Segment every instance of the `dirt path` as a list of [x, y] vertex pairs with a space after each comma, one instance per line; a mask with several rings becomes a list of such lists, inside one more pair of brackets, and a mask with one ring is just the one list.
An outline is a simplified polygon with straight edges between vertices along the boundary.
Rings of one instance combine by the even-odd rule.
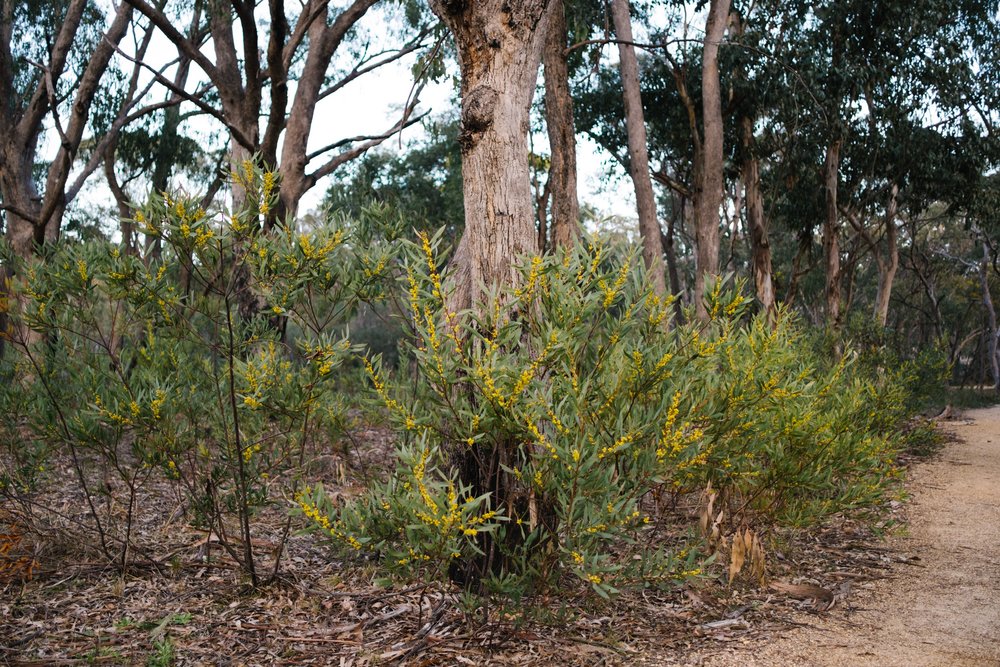
[[964, 420], [949, 426], [960, 441], [949, 444], [936, 460], [916, 466], [909, 487], [913, 495], [909, 536], [893, 538], [893, 546], [905, 554], [919, 556], [919, 562], [897, 565], [891, 578], [877, 582], [870, 592], [857, 595], [852, 601], [858, 612], [834, 612], [819, 619], [813, 616], [800, 619], [813, 627], [788, 632], [782, 638], [751, 648], [744, 647], [707, 659], [703, 664], [713, 666], [784, 667], [788, 666], [961, 667], [1000, 665], [1000, 407], [970, 411]]

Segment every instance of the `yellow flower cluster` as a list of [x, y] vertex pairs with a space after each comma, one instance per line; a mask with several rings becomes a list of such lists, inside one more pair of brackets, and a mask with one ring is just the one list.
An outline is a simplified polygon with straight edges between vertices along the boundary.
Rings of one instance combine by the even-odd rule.
[[134, 424], [133, 416], [120, 413], [109, 409], [104, 405], [100, 395], [95, 394], [94, 403], [97, 408], [99, 415], [104, 418], [115, 424], [123, 426], [129, 426]]
[[670, 405], [661, 433], [656, 452], [657, 459], [661, 462], [668, 457], [676, 457], [684, 448], [700, 439], [703, 434], [701, 429], [691, 429], [690, 422], [684, 422], [680, 427], [676, 427], [676, 423], [679, 412], [679, 407], [681, 396], [680, 392], [675, 392]]
[[603, 459], [608, 456], [615, 454], [623, 449], [635, 440], [637, 433], [627, 433], [616, 440], [612, 445], [601, 449], [598, 454], [598, 459]]
[[252, 409], [256, 409], [262, 406], [261, 397], [273, 388], [278, 381], [279, 377], [286, 376], [291, 367], [290, 361], [279, 361], [277, 348], [274, 342], [270, 341], [257, 359], [248, 361], [240, 374], [245, 388], [243, 404]]
[[422, 247], [424, 253], [433, 287], [433, 296], [437, 299], [442, 300], [442, 287], [441, 278], [437, 268], [429, 238], [427, 234], [423, 232], [418, 232], [418, 237], [421, 241]]
[[520, 300], [526, 302], [530, 301], [533, 297], [535, 289], [538, 285], [541, 269], [543, 263], [541, 256], [535, 255], [531, 261], [531, 267], [525, 286], [516, 288], [514, 292], [515, 297]]
[[[343, 231], [338, 229], [334, 233], [324, 240], [323, 244], [317, 246], [309, 235], [301, 234], [298, 237], [298, 244], [303, 256], [307, 260], [320, 262], [324, 260], [338, 247], [342, 244], [344, 237]], [[297, 267], [297, 259], [293, 265]], [[289, 258], [290, 263], [294, 258]]]
[[425, 483], [426, 465], [430, 453], [429, 449], [425, 449], [411, 471], [426, 511], [417, 511], [416, 515], [425, 524], [437, 528], [441, 535], [446, 538], [454, 534], [474, 536], [479, 532], [477, 526], [481, 526], [496, 516], [496, 511], [488, 511], [478, 516], [469, 517], [467, 521], [463, 521], [464, 508], [475, 500], [470, 497], [460, 504], [454, 484], [449, 481], [446, 502], [447, 506], [444, 511], [434, 499]]
[[151, 401], [150, 406], [151, 413], [154, 419], [157, 420], [161, 419], [161, 411], [166, 399], [166, 393], [161, 389], [157, 389], [155, 392], [155, 398]]
[[414, 419], [398, 401], [389, 396], [385, 383], [380, 377], [371, 363], [369, 359], [365, 358], [364, 362], [366, 371], [369, 377], [372, 381], [376, 392], [389, 410], [396, 413], [404, 416], [408, 423]]
[[348, 544], [356, 550], [361, 550], [362, 544], [354, 536], [346, 534], [341, 521], [331, 522], [328, 516], [321, 512], [317, 506], [309, 502], [307, 498], [312, 492], [311, 487], [306, 487], [301, 493], [296, 496], [295, 500], [305, 516], [316, 524], [328, 534], [337, 539]]
[[612, 286], [609, 287], [604, 279], [599, 280], [598, 286], [604, 294], [603, 307], [606, 311], [614, 302], [627, 279], [630, 267], [629, 263], [623, 263]]

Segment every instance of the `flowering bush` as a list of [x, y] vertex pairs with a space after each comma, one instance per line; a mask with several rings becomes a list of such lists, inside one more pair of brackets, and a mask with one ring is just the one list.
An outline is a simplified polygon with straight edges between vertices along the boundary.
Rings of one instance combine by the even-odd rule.
[[[299, 482], [286, 474], [300, 464], [308, 441], [335, 433], [348, 409], [341, 391], [352, 371], [343, 365], [358, 352], [346, 336], [345, 324], [360, 302], [379, 298], [388, 281], [396, 226], [374, 210], [360, 223], [332, 223], [316, 230], [277, 229], [261, 235], [262, 220], [275, 204], [275, 176], [248, 161], [232, 179], [246, 201], [236, 212], [208, 215], [193, 198], [159, 193], [134, 213], [137, 227], [163, 249], [138, 257], [111, 243], [64, 243], [19, 270], [11, 336], [15, 354], [4, 358], [9, 381], [0, 392], [0, 405], [16, 408], [3, 413], [4, 456], [0, 458], [0, 490], [27, 503], [49, 456], [68, 453], [102, 550], [127, 564], [132, 514], [138, 490], [153, 474], [161, 473], [181, 487], [198, 522], [215, 533], [256, 584], [258, 578], [250, 526], [255, 512], [275, 489], [292, 496]], [[117, 504], [96, 502], [98, 495], [121, 496], [129, 511], [123, 520], [114, 510]]]
[[724, 528], [812, 523], [834, 512], [874, 503], [893, 486], [893, 446], [867, 406], [875, 386], [851, 374], [850, 358], [826, 371], [805, 355], [796, 324], [784, 313], [772, 328], [762, 319], [746, 322], [747, 301], [737, 288], [726, 292], [718, 282], [708, 297], [711, 323], [669, 327], [672, 302], [652, 294], [633, 254], [595, 242], [526, 264], [518, 288], [491, 295], [483, 313], [451, 312], [441, 274], [437, 239], [423, 237], [409, 251], [404, 278], [415, 337], [410, 351], [420, 378], [408, 392], [373, 357], [365, 368], [399, 435], [398, 466], [392, 478], [352, 504], [334, 507], [319, 486], [302, 494], [299, 505], [333, 540], [349, 549], [379, 554], [388, 567], [411, 576], [479, 580], [511, 594], [555, 583], [570, 574], [603, 596], [630, 582], [681, 578], [699, 571], [697, 549], [663, 550], [652, 541], [667, 498], [685, 498], [708, 487], [717, 490], [715, 509], [727, 518]]

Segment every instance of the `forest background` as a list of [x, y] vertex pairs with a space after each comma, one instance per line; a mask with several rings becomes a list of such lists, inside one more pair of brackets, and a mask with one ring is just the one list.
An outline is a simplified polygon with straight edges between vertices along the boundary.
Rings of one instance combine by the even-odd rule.
[[[0, 23], [0, 115], [4, 277], [0, 481], [11, 545], [32, 533], [84, 545], [122, 572], [168, 557], [152, 526], [179, 521], [208, 535], [194, 558], [204, 560], [215, 544], [237, 579], [258, 588], [278, 581], [295, 529], [310, 528], [331, 545], [331, 559], [408, 580], [452, 582], [476, 600], [510, 599], [579, 587], [606, 599], [635, 586], [672, 586], [697, 577], [767, 579], [768, 553], [783, 534], [844, 516], [876, 518], [900, 492], [899, 455], [933, 441], [931, 428], [910, 418], [1000, 389], [996, 295], [1000, 69], [993, 54], [1000, 22], [995, 2], [647, 2], [310, 0], [302, 2], [3, 1]], [[338, 117], [361, 81], [385, 87], [397, 104], [354, 130]], [[578, 196], [580, 146], [597, 147], [619, 191]], [[5, 559], [4, 569], [28, 574], [44, 553]], [[389, 445], [369, 467], [373, 444], [358, 434], [381, 428]], [[427, 113], [419, 101], [433, 86], [452, 107]], [[54, 501], [53, 484], [74, 498], [69, 509]], [[162, 517], [164, 493], [177, 509]]]

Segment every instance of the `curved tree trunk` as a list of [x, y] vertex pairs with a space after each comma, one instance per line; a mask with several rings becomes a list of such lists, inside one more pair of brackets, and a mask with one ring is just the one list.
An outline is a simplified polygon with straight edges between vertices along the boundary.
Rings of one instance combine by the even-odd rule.
[[716, 276], [719, 271], [719, 213], [723, 198], [723, 126], [718, 52], [728, 24], [730, 0], [712, 0], [707, 21], [703, 51], [702, 76], [703, 138], [703, 159], [697, 184], [696, 263], [695, 302], [698, 317], [704, 322], [708, 317], [704, 302], [704, 288], [706, 276]]
[[879, 262], [879, 274], [878, 287], [875, 310], [875, 319], [879, 326], [884, 328], [887, 324], [889, 305], [895, 276], [899, 266], [898, 231], [896, 223], [898, 208], [898, 185], [892, 185], [884, 223], [887, 248], [885, 261]]
[[626, 128], [628, 137], [629, 171], [634, 185], [637, 203], [643, 258], [655, 293], [665, 297], [667, 293], [662, 255], [661, 229], [657, 217], [649, 165], [646, 131], [640, 89], [638, 65], [633, 40], [628, 0], [611, 0], [611, 10], [620, 58], [620, 70], [624, 99]]

